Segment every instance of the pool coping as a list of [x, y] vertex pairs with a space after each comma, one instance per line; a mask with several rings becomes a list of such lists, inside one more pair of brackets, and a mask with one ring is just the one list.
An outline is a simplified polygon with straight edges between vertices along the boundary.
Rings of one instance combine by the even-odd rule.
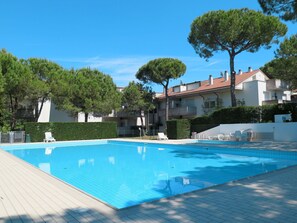
[[[4, 154], [24, 168], [28, 169], [35, 174], [42, 178], [51, 183], [56, 184], [58, 179], [59, 188], [60, 187], [64, 188], [71, 195], [75, 194], [77, 197], [79, 193], [84, 196], [80, 196], [82, 200], [86, 201], [86, 203], [91, 204], [92, 207], [96, 206], [96, 210], [97, 210], [102, 214], [111, 217], [116, 212], [122, 216], [126, 216], [130, 214], [133, 210], [137, 210], [158, 204], [175, 200], [197, 194], [197, 193], [202, 194], [212, 193], [213, 190], [218, 189], [222, 189], [227, 188], [234, 185], [261, 179], [273, 176], [292, 170], [297, 170], [297, 166], [292, 166], [272, 171], [268, 173], [259, 174], [255, 176], [245, 178], [221, 184], [182, 194], [171, 197], [159, 199], [154, 201], [142, 203], [142, 204], [129, 207], [121, 209], [114, 209], [109, 206], [103, 202], [94, 197], [67, 183], [49, 174], [42, 171], [36, 167], [12, 155], [5, 151], [0, 149], [0, 156]], [[131, 141], [130, 139], [125, 141]], [[160, 143], [157, 140], [156, 143]], [[61, 182], [63, 186], [61, 186]], [[168, 141], [165, 142], [168, 143]], [[71, 188], [71, 190], [68, 189]], [[88, 199], [85, 198], [88, 197]]]

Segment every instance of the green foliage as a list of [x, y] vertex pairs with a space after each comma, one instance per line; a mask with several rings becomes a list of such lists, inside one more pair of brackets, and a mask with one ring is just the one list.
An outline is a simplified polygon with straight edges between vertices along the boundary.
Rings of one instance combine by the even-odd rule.
[[185, 73], [186, 69], [186, 68], [185, 64], [180, 61], [181, 60], [170, 58], [157, 58], [159, 59], [152, 60], [150, 61], [146, 64], [141, 67], [136, 74], [137, 79], [138, 79], [146, 83], [152, 82], [163, 86], [165, 90], [165, 98], [166, 104], [165, 119], [167, 122], [168, 118], [169, 103], [168, 96], [168, 89], [169, 81], [172, 79], [176, 79], [180, 77]]
[[120, 93], [117, 91], [116, 86], [109, 75], [106, 75], [97, 70], [92, 70], [88, 68], [84, 68], [79, 70], [72, 70], [68, 73], [60, 74], [55, 81], [54, 94], [54, 101], [58, 108], [58, 109], [67, 111], [71, 114], [75, 114], [79, 112], [84, 112], [87, 120], [88, 113], [93, 112], [98, 113], [102, 115], [111, 113], [113, 109], [118, 109], [120, 106]]
[[33, 84], [33, 89], [27, 100], [29, 104], [33, 107], [34, 111], [34, 120], [37, 121], [39, 117], [43, 107], [44, 102], [50, 98], [51, 94], [51, 85], [54, 78], [56, 76], [63, 71], [63, 68], [57, 64], [53, 62], [49, 61], [45, 59], [34, 58], [30, 58], [26, 60], [21, 60], [22, 64], [28, 67], [35, 77]]
[[175, 120], [171, 120], [167, 121], [167, 134], [168, 138], [173, 139], [182, 139], [189, 138], [190, 136], [190, 121], [187, 119], [177, 119]]
[[200, 132], [199, 127], [203, 128], [203, 125], [207, 126], [208, 124], [211, 125], [227, 124], [236, 123], [243, 123], [274, 122], [274, 115], [279, 114], [291, 114], [292, 118], [292, 121], [297, 122], [297, 103], [289, 103], [287, 104], [272, 105], [256, 106], [246, 106], [225, 108], [215, 111], [211, 114], [207, 116], [198, 117], [191, 120], [191, 131]]
[[191, 132], [195, 132], [198, 133], [202, 132], [206, 130], [217, 126], [217, 124], [212, 124], [212, 121], [209, 115], [205, 115], [203, 116], [197, 117], [190, 120], [191, 126]]
[[279, 14], [279, 17], [285, 20], [286, 21], [291, 21], [296, 22], [297, 20], [297, 0], [258, 0], [258, 1], [264, 12], [270, 15], [271, 14]]
[[295, 103], [291, 103], [287, 104], [271, 105], [262, 106], [261, 109], [261, 122], [273, 122], [274, 120], [274, 115], [277, 114], [291, 114], [292, 117], [292, 121], [296, 122], [297, 120], [297, 104]]
[[215, 127], [219, 125], [217, 124], [195, 124], [191, 123], [191, 132], [194, 132], [199, 133]]
[[211, 122], [214, 124], [220, 124], [225, 123], [223, 124], [240, 123], [251, 123], [258, 122], [259, 120], [259, 111], [258, 107], [248, 106], [242, 106], [238, 107], [224, 108], [213, 112], [210, 116]]
[[154, 93], [151, 88], [147, 87], [140, 83], [136, 83], [133, 81], [129, 83], [129, 84], [123, 91], [122, 100], [122, 104], [123, 104], [125, 108], [124, 109], [129, 112], [137, 112], [148, 111], [154, 109], [153, 99]]
[[275, 59], [264, 65], [265, 66], [260, 69], [264, 72], [272, 77], [287, 81], [290, 85], [291, 89], [296, 89], [297, 87], [297, 71], [296, 73], [297, 67], [297, 33], [289, 38], [286, 38], [280, 45], [279, 49], [277, 49], [276, 54], [276, 59]]
[[278, 38], [285, 35], [288, 27], [280, 22], [278, 18], [271, 16], [266, 16], [259, 12], [247, 9], [234, 9], [227, 11], [220, 10], [216, 11], [211, 11], [195, 19], [191, 26], [191, 31], [188, 38], [189, 42], [200, 57], [207, 59], [213, 56], [214, 53], [221, 51], [227, 51], [230, 59], [231, 88], [231, 101], [232, 106], [236, 106], [235, 87], [235, 80], [236, 78], [234, 70], [234, 62], [235, 56], [244, 51], [253, 53], [258, 51], [261, 47], [270, 48], [271, 43], [277, 43]]
[[[153, 103], [154, 92], [152, 91], [150, 87], [145, 87], [143, 84], [132, 81], [129, 84], [123, 91], [122, 98], [122, 104], [125, 108], [123, 110], [129, 113], [133, 114], [137, 114], [141, 117], [146, 113], [147, 112], [154, 109], [155, 107]], [[142, 133], [142, 135], [145, 135], [143, 119], [141, 118]]]
[[205, 115], [203, 116], [197, 117], [191, 120], [191, 124], [207, 124], [211, 123], [211, 120], [209, 116]]
[[113, 138], [117, 137], [117, 126], [115, 122], [107, 122], [85, 123], [61, 123], [55, 122], [57, 123], [25, 123], [25, 130], [26, 134], [30, 134], [32, 142], [39, 142], [43, 141], [44, 137], [44, 133], [48, 131], [52, 132], [55, 139], [59, 141], [76, 140], [102, 139], [109, 138]]
[[5, 50], [0, 50], [0, 64], [1, 82], [4, 82], [4, 85], [2, 83], [2, 88], [4, 87], [4, 91], [2, 94], [3, 98], [1, 98], [1, 116], [7, 118], [11, 118], [5, 122], [9, 122], [9, 124], [12, 131], [16, 128], [19, 110], [23, 107], [22, 103], [30, 98], [36, 86], [36, 77], [30, 71], [27, 66], [23, 65], [16, 57], [11, 54], [6, 52]]
[[170, 58], [159, 58], [157, 59], [149, 61], [146, 65], [145, 65], [140, 68], [136, 75], [137, 78], [142, 81], [146, 83], [151, 82], [163, 85], [165, 88], [168, 84], [170, 79], [176, 79], [180, 77], [185, 73], [186, 69], [186, 68], [185, 64], [180, 61], [181, 60]]

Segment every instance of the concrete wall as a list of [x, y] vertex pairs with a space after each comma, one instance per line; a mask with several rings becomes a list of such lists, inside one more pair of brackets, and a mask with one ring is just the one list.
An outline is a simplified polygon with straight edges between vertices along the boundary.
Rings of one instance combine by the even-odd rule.
[[209, 136], [214, 136], [218, 134], [221, 134], [230, 135], [230, 133], [233, 133], [238, 130], [243, 130], [250, 129], [255, 133], [254, 138], [255, 136], [255, 140], [261, 140], [284, 141], [297, 141], [297, 122], [287, 122], [283, 123], [257, 123], [235, 124], [222, 124], [218, 127], [199, 133], [200, 136], [204, 135], [204, 138], [207, 138]]

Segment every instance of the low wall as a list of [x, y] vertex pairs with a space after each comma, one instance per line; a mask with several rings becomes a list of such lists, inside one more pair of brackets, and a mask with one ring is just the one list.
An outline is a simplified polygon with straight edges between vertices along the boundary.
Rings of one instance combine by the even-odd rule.
[[286, 122], [282, 123], [254, 123], [232, 124], [222, 124], [218, 127], [202, 132], [198, 135], [211, 136], [213, 136], [217, 134], [223, 134], [228, 135], [231, 133], [233, 133], [238, 130], [243, 130], [250, 129], [255, 133], [254, 136], [254, 140], [261, 140], [284, 141], [297, 141], [297, 122]]

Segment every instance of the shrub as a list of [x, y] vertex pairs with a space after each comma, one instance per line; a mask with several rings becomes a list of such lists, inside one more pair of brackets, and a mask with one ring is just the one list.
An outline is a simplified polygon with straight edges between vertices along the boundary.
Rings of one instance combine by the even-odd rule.
[[212, 113], [209, 118], [211, 119], [210, 123], [217, 124], [221, 124], [242, 123], [250, 123], [259, 122], [259, 108], [256, 106], [238, 106], [240, 107], [235, 107], [225, 108], [218, 110]]
[[175, 119], [177, 120], [173, 120], [167, 121], [167, 132], [168, 138], [173, 139], [182, 139], [189, 138], [190, 134], [190, 121], [187, 119]]
[[96, 139], [113, 138], [117, 137], [117, 126], [115, 122], [103, 122], [85, 123], [69, 122], [65, 123], [59, 122], [53, 122], [49, 123], [25, 123], [25, 130], [26, 134], [30, 134], [32, 142], [38, 142], [43, 141], [44, 137], [44, 133], [48, 131], [52, 132], [55, 139], [59, 141], [72, 140], [83, 140]]

